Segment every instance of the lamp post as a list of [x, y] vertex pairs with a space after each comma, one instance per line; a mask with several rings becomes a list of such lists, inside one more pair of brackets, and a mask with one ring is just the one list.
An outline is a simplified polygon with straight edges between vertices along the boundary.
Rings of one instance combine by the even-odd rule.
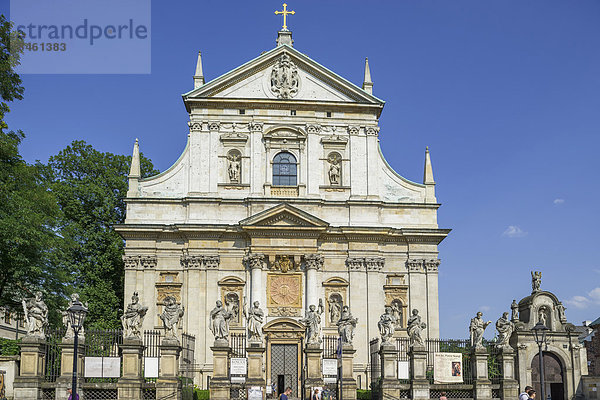
[[88, 309], [78, 300], [74, 300], [72, 304], [67, 310], [70, 323], [74, 331], [74, 346], [73, 365], [72, 388], [72, 400], [78, 400], [77, 391], [77, 361], [78, 357], [77, 353], [78, 347], [78, 335], [83, 325], [83, 323], [88, 312]]
[[544, 375], [543, 354], [542, 347], [546, 340], [546, 333], [549, 329], [542, 322], [538, 322], [532, 329], [533, 333], [534, 333], [535, 341], [538, 346], [539, 350], [539, 356], [540, 384], [540, 399], [545, 400], [545, 388]]

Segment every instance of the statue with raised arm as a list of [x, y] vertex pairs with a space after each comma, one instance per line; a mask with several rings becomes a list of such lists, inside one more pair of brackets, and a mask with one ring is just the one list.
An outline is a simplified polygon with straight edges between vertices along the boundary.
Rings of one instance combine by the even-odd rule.
[[41, 339], [45, 339], [44, 329], [48, 326], [48, 309], [43, 299], [41, 291], [36, 291], [34, 298], [24, 299], [22, 300], [22, 304], [24, 312], [25, 321], [27, 325], [27, 336], [40, 338]]
[[229, 323], [232, 317], [232, 313], [226, 309], [223, 305], [222, 301], [218, 300], [217, 299], [215, 308], [210, 312], [211, 323], [210, 324], [210, 329], [213, 334], [215, 338], [215, 342], [220, 341], [224, 341], [228, 342], [229, 336]]
[[358, 319], [353, 317], [347, 305], [344, 305], [342, 309], [340, 318], [337, 323], [338, 332], [343, 344], [347, 344], [352, 345], [354, 334], [354, 330], [356, 327]]
[[483, 313], [481, 312], [477, 312], [476, 317], [471, 319], [470, 326], [469, 326], [471, 346], [477, 349], [484, 348], [483, 343], [483, 338], [484, 332], [487, 327], [492, 321], [485, 322], [482, 317]]
[[184, 307], [180, 306], [176, 301], [175, 297], [169, 295], [164, 298], [164, 304], [163, 313], [158, 316], [163, 322], [165, 329], [165, 338], [173, 338], [177, 339], [177, 325], [181, 318], [184, 314]]
[[309, 307], [304, 318], [300, 319], [300, 322], [305, 324], [306, 328], [307, 345], [311, 345], [320, 344], [322, 340], [320, 336], [320, 332], [321, 316], [323, 312], [323, 304], [321, 299], [319, 299], [319, 305], [318, 309], [313, 303]]
[[123, 334], [124, 338], [134, 338], [141, 339], [141, 327], [148, 308], [139, 303], [139, 299], [138, 292], [134, 292], [132, 296], [131, 302], [127, 307], [121, 318], [123, 329]]
[[382, 343], [386, 343], [393, 336], [395, 328], [395, 324], [396, 322], [394, 317], [392, 311], [391, 307], [387, 306], [385, 308], [385, 312], [380, 316], [380, 320], [378, 322], [378, 327], [381, 335]]
[[424, 342], [421, 333], [426, 327], [426, 324], [421, 320], [421, 316], [418, 315], [418, 310], [413, 308], [411, 317], [408, 320], [408, 326], [407, 331], [409, 338], [410, 347], [420, 346], [424, 346]]
[[500, 348], [507, 348], [507, 349], [511, 348], [509, 341], [512, 334], [514, 330], [514, 323], [508, 319], [508, 312], [504, 312], [502, 316], [497, 320], [496, 324], [496, 328], [498, 332], [498, 336], [496, 346]]
[[245, 309], [244, 312], [246, 315], [247, 322], [247, 326], [248, 342], [258, 342], [262, 343], [263, 337], [262, 327], [264, 318], [264, 314], [263, 310], [259, 306], [259, 302], [255, 301], [252, 307], [249, 307], [247, 313]]

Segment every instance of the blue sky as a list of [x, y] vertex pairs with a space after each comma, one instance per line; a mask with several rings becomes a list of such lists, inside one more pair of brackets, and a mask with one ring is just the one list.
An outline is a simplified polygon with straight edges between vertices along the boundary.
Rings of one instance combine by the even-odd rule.
[[[512, 301], [530, 294], [530, 269], [543, 271], [542, 288], [552, 291], [566, 304], [568, 320], [575, 323], [600, 316], [600, 261], [597, 254], [599, 217], [596, 201], [599, 196], [600, 66], [600, 1], [507, 0], [289, 1], [289, 8], [297, 12], [288, 21], [298, 50], [360, 86], [365, 56], [369, 56], [375, 95], [387, 102], [381, 118], [381, 145], [388, 162], [402, 175], [414, 181], [421, 181], [425, 146], [430, 146], [437, 188], [440, 227], [454, 229], [440, 247], [440, 328], [443, 337], [466, 337], [469, 319], [480, 309], [486, 319], [496, 320]], [[202, 49], [205, 75], [208, 81], [272, 48], [282, 19], [273, 14], [281, 1], [184, 1], [152, 3], [152, 48], [151, 75], [24, 75], [25, 100], [12, 105], [9, 125], [24, 130], [28, 136], [21, 149], [27, 161], [45, 160], [75, 139], [83, 139], [102, 151], [130, 154], [135, 137], [139, 137], [142, 151], [163, 171], [176, 160], [185, 146], [188, 120], [180, 95], [191, 89], [197, 51]]]

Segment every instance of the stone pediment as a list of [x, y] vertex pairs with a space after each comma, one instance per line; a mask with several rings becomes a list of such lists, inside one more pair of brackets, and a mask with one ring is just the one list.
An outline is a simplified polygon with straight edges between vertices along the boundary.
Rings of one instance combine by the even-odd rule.
[[286, 203], [283, 203], [279, 205], [261, 212], [241, 221], [240, 225], [245, 228], [260, 228], [264, 227], [275, 228], [307, 228], [324, 229], [330, 224], [308, 213]]
[[285, 45], [281, 45], [194, 90], [183, 95], [185, 102], [210, 98], [219, 99], [251, 99], [316, 101], [371, 104], [383, 106], [384, 102], [369, 94], [357, 86], [327, 69], [292, 47]]

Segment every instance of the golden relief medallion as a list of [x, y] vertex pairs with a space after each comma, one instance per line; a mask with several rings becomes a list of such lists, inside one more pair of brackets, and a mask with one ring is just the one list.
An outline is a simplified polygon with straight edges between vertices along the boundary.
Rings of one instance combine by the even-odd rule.
[[293, 307], [301, 307], [301, 275], [278, 275], [270, 274], [268, 277], [268, 305], [272, 307], [280, 307], [284, 306]]

